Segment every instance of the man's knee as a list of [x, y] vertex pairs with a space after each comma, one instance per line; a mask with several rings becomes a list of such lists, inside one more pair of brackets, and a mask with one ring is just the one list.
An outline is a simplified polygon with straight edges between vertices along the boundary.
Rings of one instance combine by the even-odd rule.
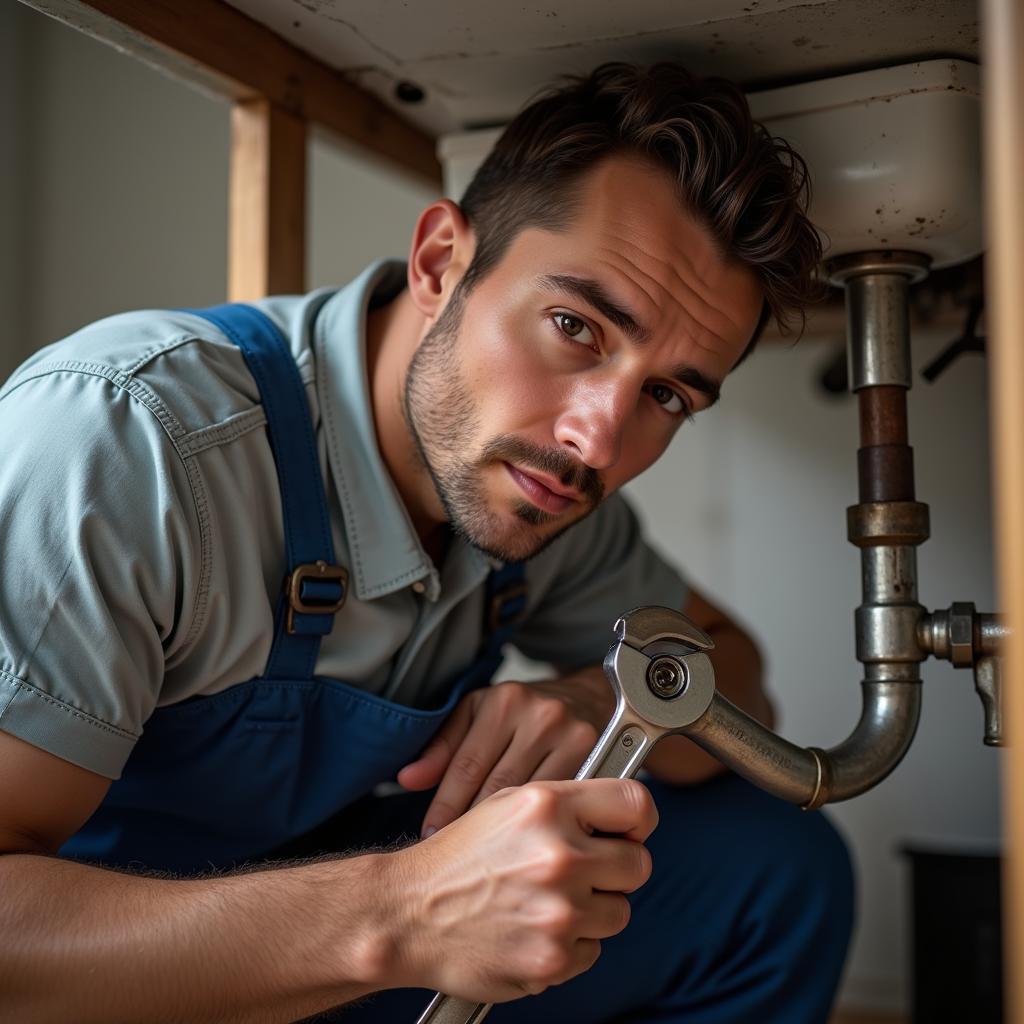
[[839, 972], [853, 925], [854, 877], [847, 846], [827, 817], [821, 811], [805, 812], [730, 774], [689, 790], [674, 790], [656, 783], [652, 785], [661, 815], [658, 844], [654, 851], [655, 873], [681, 854], [685, 869], [700, 873], [705, 896], [711, 897], [724, 914], [776, 939], [783, 933], [793, 956], [828, 954]]
[[741, 860], [756, 876], [764, 872], [780, 878], [813, 885], [829, 883], [840, 893], [852, 893], [853, 876], [847, 847], [827, 816], [820, 811], [806, 812], [763, 791], [735, 775], [722, 776], [700, 786], [682, 789], [653, 782], [649, 783], [661, 813], [661, 823], [655, 835], [671, 845], [678, 839], [693, 853], [705, 848], [713, 863], [729, 864]]

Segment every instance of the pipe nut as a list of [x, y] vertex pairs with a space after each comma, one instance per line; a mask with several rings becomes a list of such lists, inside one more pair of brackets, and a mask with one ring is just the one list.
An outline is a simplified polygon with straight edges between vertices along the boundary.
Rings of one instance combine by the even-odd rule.
[[847, 508], [848, 538], [856, 547], [897, 546], [919, 546], [930, 536], [929, 509], [927, 503], [902, 501], [862, 503]]
[[825, 272], [828, 277], [829, 283], [840, 287], [846, 284], [851, 278], [867, 274], [900, 274], [909, 278], [912, 284], [927, 276], [931, 262], [931, 257], [920, 253], [895, 250], [884, 250], [849, 254], [833, 258], [825, 263]]
[[949, 659], [955, 667], [970, 667], [974, 661], [974, 629], [975, 607], [972, 602], [954, 602], [950, 607], [948, 619]]

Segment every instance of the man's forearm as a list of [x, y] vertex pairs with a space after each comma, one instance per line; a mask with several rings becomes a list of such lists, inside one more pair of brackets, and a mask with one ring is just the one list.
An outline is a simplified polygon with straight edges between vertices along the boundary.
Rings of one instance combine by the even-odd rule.
[[0, 1018], [25, 1022], [65, 1020], [78, 1024], [150, 1021], [284, 1022], [300, 1019], [383, 987], [377, 976], [389, 957], [391, 940], [377, 902], [381, 897], [381, 856], [370, 855], [206, 879], [167, 880], [115, 872], [44, 856], [10, 853], [0, 859]]

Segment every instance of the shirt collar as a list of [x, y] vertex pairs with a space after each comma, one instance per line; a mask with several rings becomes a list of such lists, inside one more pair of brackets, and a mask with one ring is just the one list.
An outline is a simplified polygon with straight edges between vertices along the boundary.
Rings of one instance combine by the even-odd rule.
[[[441, 580], [434, 564], [424, 550], [379, 451], [371, 404], [366, 353], [366, 323], [371, 301], [386, 302], [400, 292], [405, 282], [405, 263], [379, 260], [328, 300], [315, 320], [314, 341], [318, 397], [334, 485], [343, 514], [355, 591], [360, 601], [377, 598], [423, 581], [425, 598], [435, 603], [440, 596]], [[491, 560], [465, 543], [461, 538], [454, 538], [447, 562], [460, 563], [482, 582], [491, 568]], [[468, 548], [453, 560], [456, 546]]]

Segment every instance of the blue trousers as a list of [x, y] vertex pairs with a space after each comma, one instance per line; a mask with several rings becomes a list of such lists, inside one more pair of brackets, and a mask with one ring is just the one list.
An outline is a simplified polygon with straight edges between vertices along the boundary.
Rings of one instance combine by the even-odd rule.
[[[660, 824], [648, 842], [654, 865], [651, 881], [631, 897], [633, 913], [625, 932], [603, 942], [601, 958], [588, 972], [541, 994], [494, 1007], [487, 1024], [655, 1024], [825, 1024], [842, 969], [852, 925], [854, 885], [846, 846], [822, 812], [804, 812], [729, 774], [692, 788], [676, 788], [648, 781], [660, 812]], [[414, 1024], [433, 993], [408, 989], [383, 992], [331, 1014], [329, 1020], [346, 1024]], [[377, 800], [391, 808], [366, 812], [361, 838], [387, 842], [417, 832], [426, 804], [421, 794]]]

